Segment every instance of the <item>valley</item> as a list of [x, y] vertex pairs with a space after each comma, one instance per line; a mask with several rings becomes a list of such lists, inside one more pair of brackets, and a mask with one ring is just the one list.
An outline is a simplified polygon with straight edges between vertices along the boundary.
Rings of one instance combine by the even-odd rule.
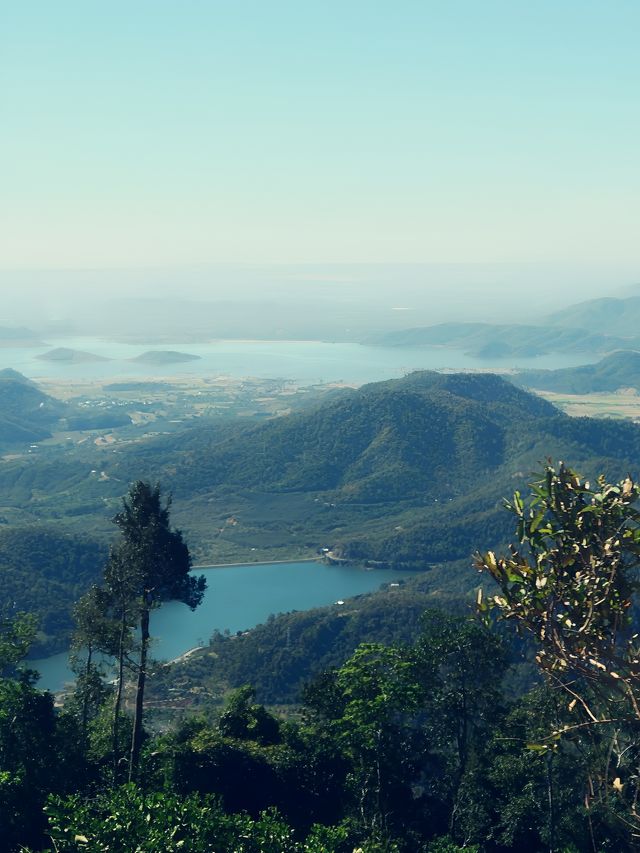
[[[5, 392], [33, 400], [36, 412], [51, 411], [46, 427], [31, 444], [8, 443], [0, 467], [0, 533], [18, 542], [26, 531], [40, 543], [40, 552], [52, 546], [54, 529], [65, 531], [78, 545], [105, 550], [113, 535], [111, 520], [127, 487], [140, 473], [172, 490], [176, 521], [185, 532], [196, 564], [307, 559], [327, 549], [342, 561], [430, 573], [435, 595], [443, 600], [460, 589], [459, 568], [483, 540], [496, 547], [508, 540], [509, 524], [500, 503], [547, 456], [570, 458], [586, 473], [604, 469], [611, 477], [633, 469], [640, 447], [638, 428], [624, 419], [633, 414], [633, 394], [583, 395], [579, 404], [610, 418], [612, 402], [625, 401], [621, 423], [569, 418], [547, 402], [515, 387], [513, 381], [529, 383], [531, 374], [454, 373], [415, 372], [401, 378], [356, 387], [340, 383], [309, 385], [299, 381], [184, 374], [100, 379], [55, 377], [34, 382], [5, 370]], [[59, 580], [41, 596], [26, 593], [9, 546], [4, 556], [3, 594], [16, 604], [40, 612], [43, 622], [35, 654], [59, 651], [68, 642], [71, 604], [93, 575]], [[535, 373], [559, 383], [563, 376], [608, 375], [608, 383], [633, 382], [632, 359], [610, 357], [606, 370], [590, 366]], [[47, 584], [48, 559], [33, 565], [33, 574]], [[562, 406], [578, 406], [569, 396], [552, 396]]]

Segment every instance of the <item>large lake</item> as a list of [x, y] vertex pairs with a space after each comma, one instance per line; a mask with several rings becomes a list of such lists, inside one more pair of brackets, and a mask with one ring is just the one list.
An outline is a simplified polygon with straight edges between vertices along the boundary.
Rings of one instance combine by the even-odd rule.
[[[215, 629], [234, 632], [251, 628], [267, 620], [269, 615], [333, 604], [339, 600], [376, 590], [384, 582], [396, 582], [411, 575], [391, 570], [377, 570], [369, 571], [351, 566], [332, 566], [313, 561], [246, 565], [200, 570], [207, 576], [208, 588], [202, 603], [193, 613], [184, 604], [168, 602], [151, 615], [151, 632], [154, 637], [152, 654], [155, 658], [171, 660], [192, 648], [206, 644]], [[41, 673], [39, 687], [55, 691], [59, 690], [72, 678], [66, 653], [28, 663]]]
[[[312, 341], [234, 341], [226, 340], [204, 344], [165, 344], [160, 347], [117, 343], [94, 338], [48, 339], [47, 346], [23, 348], [7, 347], [0, 348], [0, 367], [10, 367], [33, 379], [48, 378], [75, 380], [102, 380], [121, 377], [214, 376], [273, 378], [290, 379], [302, 384], [341, 381], [356, 384], [398, 377], [416, 369], [545, 368], [569, 367], [598, 360], [596, 354], [548, 355], [532, 359], [480, 359], [472, 357], [459, 350], [436, 347], [383, 348], [350, 343], [331, 343]], [[176, 350], [199, 356], [201, 360], [182, 363], [157, 366], [129, 361], [147, 350]], [[42, 360], [37, 357], [55, 347], [66, 347], [108, 357], [110, 361], [71, 364]]]

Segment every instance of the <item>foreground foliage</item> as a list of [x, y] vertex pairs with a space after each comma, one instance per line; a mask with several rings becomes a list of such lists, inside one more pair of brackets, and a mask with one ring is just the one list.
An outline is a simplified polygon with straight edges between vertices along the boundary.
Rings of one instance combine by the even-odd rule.
[[519, 546], [511, 546], [509, 556], [497, 558], [492, 552], [477, 556], [477, 566], [490, 574], [500, 587], [500, 594], [491, 597], [488, 605], [535, 637], [538, 645], [536, 660], [551, 686], [565, 696], [569, 718], [546, 733], [538, 747], [542, 750], [556, 749], [561, 738], [604, 758], [600, 766], [592, 767], [585, 782], [585, 801], [588, 810], [595, 805], [617, 813], [628, 826], [634, 838], [640, 838], [640, 638], [633, 623], [633, 596], [639, 590], [638, 571], [640, 564], [640, 513], [636, 507], [640, 491], [630, 477], [611, 485], [601, 476], [593, 487], [561, 462], [557, 469], [549, 463], [540, 479], [532, 484], [532, 497], [527, 505], [517, 491], [506, 507], [516, 515]]
[[[640, 721], [636, 713], [637, 655], [632, 619], [640, 538], [634, 504], [639, 492], [630, 478], [615, 486], [600, 480], [593, 490], [566, 467], [549, 467], [535, 484], [529, 504], [518, 495], [509, 507], [518, 518], [520, 546], [503, 559], [489, 553], [477, 559], [500, 586], [492, 607], [535, 637], [544, 682], [518, 697], [506, 689], [510, 653], [491, 622], [427, 612], [413, 644], [362, 643], [347, 660], [307, 685], [299, 713], [285, 722], [259, 703], [251, 686], [234, 692], [220, 715], [187, 718], [164, 734], [145, 733], [134, 783], [120, 785], [112, 735], [114, 688], [91, 692], [81, 681], [77, 698], [62, 713], [54, 710], [51, 695], [37, 691], [32, 674], [17, 667], [33, 636], [34, 622], [23, 617], [0, 621], [0, 819], [6, 848], [104, 853], [179, 851], [371, 853], [490, 853], [554, 851], [608, 853], [638, 849], [636, 810]], [[97, 644], [113, 643], [112, 629], [95, 616], [103, 603], [102, 593], [94, 592], [78, 610], [79, 625], [94, 625]], [[122, 744], [135, 727], [124, 710], [115, 744]]]

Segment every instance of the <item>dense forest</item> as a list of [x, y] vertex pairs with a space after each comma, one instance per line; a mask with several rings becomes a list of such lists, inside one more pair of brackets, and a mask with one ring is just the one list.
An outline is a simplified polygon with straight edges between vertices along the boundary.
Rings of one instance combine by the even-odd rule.
[[[426, 609], [418, 597], [404, 641], [361, 643], [352, 651], [342, 629], [307, 615], [299, 629], [316, 633], [307, 642], [325, 646], [324, 669], [305, 679], [300, 668], [297, 702], [283, 716], [259, 702], [253, 685], [226, 692], [223, 705], [176, 717], [170, 727], [154, 728], [145, 699], [149, 616], [155, 604], [167, 596], [197, 607], [205, 581], [189, 572], [190, 559], [182, 534], [170, 525], [170, 507], [157, 488], [138, 482], [132, 486], [115, 520], [119, 533], [100, 579], [75, 607], [76, 690], [59, 710], [23, 661], [37, 630], [33, 618], [22, 614], [2, 618], [0, 642], [0, 812], [4, 849], [42, 851], [281, 851], [434, 853], [524, 851], [636, 850], [640, 819], [637, 813], [638, 648], [631, 624], [640, 548], [639, 487], [632, 481], [587, 483], [563, 465], [543, 469], [527, 500], [517, 492], [507, 508], [515, 519], [515, 545], [504, 558], [491, 551], [476, 555], [476, 567], [486, 574], [485, 593], [477, 595], [476, 612], [457, 615]], [[514, 681], [513, 664], [533, 649], [538, 676]], [[372, 605], [345, 631], [362, 635], [380, 615]], [[116, 661], [116, 680], [106, 683], [97, 652]], [[225, 651], [227, 640], [214, 638], [212, 649], [230, 667], [242, 665]], [[519, 625], [527, 644], [516, 642], [508, 623]]]

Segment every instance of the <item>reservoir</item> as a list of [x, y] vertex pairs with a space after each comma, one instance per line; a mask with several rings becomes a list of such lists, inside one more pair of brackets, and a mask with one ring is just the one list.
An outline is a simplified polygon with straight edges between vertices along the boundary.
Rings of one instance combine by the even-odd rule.
[[[392, 570], [366, 570], [352, 566], [327, 565], [314, 561], [260, 564], [196, 569], [196, 573], [205, 573], [208, 585], [202, 605], [193, 612], [179, 602], [169, 602], [151, 613], [152, 658], [170, 660], [197, 646], [206, 645], [214, 630], [235, 632], [252, 628], [266, 621], [270, 615], [334, 604], [350, 597], [377, 590], [382, 583], [397, 582], [412, 575]], [[29, 661], [29, 665], [40, 672], [39, 688], [58, 691], [73, 677], [68, 665], [68, 654], [63, 653], [44, 659]]]
[[[292, 380], [303, 385], [339, 381], [356, 384], [400, 377], [415, 369], [463, 369], [552, 368], [569, 367], [598, 360], [599, 355], [586, 353], [550, 354], [535, 358], [516, 357], [507, 359], [477, 358], [458, 350], [444, 347], [375, 347], [352, 343], [333, 343], [317, 341], [248, 341], [224, 340], [203, 344], [170, 344], [150, 346], [127, 344], [93, 338], [65, 338], [50, 340], [42, 347], [0, 348], [0, 367], [10, 367], [35, 380], [46, 378], [73, 382], [79, 380], [110, 381], [115, 379], [166, 378], [170, 376], [228, 376], [236, 378], [249, 377]], [[161, 366], [131, 361], [145, 350], [180, 350], [198, 356], [199, 360]], [[53, 347], [63, 347], [89, 352], [110, 360], [84, 363], [42, 361], [38, 357]]]

